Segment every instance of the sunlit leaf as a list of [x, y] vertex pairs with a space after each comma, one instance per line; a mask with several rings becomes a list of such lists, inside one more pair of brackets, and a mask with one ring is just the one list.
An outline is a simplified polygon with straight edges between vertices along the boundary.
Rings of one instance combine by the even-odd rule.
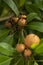
[[9, 65], [11, 60], [12, 60], [12, 58], [5, 56], [0, 56], [0, 65]]
[[43, 43], [40, 43], [38, 47], [34, 50], [36, 54], [43, 54]]
[[6, 43], [2, 42], [0, 42], [0, 53], [11, 56], [13, 54], [14, 50], [12, 46]]

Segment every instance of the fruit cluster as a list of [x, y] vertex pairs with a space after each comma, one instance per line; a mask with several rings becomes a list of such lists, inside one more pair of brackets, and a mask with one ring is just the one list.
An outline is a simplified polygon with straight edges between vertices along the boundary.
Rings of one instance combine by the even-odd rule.
[[33, 34], [31, 34], [27, 35], [24, 39], [24, 45], [23, 43], [19, 44], [16, 45], [16, 49], [17, 51], [22, 53], [23, 51], [23, 55], [26, 57], [30, 57], [32, 53], [33, 52], [29, 49], [34, 49], [38, 44], [39, 46], [40, 40], [40, 39], [37, 35]]
[[17, 22], [19, 26], [25, 26], [26, 22], [26, 15], [22, 15], [18, 18], [19, 17], [13, 17], [12, 19], [16, 24]]
[[[26, 15], [22, 15], [18, 18], [19, 17], [14, 17], [14, 16], [10, 19], [12, 19], [12, 23], [16, 23], [20, 26], [25, 26], [26, 24]], [[9, 28], [10, 26], [11, 28], [11, 22], [7, 21], [5, 22], [5, 26]]]
[[[30, 49], [34, 49], [38, 44], [39, 46], [40, 40], [40, 39], [37, 35], [33, 34], [28, 34], [24, 39], [24, 43], [17, 44], [16, 46], [16, 50], [19, 52], [24, 53], [22, 54], [26, 57], [31, 56], [32, 52]], [[12, 17], [12, 22], [7, 21], [6, 23], [5, 21], [5, 26], [9, 28], [10, 27], [12, 26], [11, 23], [18, 23], [16, 24], [20, 27], [18, 28], [25, 26], [26, 24], [26, 15], [22, 15], [18, 18], [19, 17]]]

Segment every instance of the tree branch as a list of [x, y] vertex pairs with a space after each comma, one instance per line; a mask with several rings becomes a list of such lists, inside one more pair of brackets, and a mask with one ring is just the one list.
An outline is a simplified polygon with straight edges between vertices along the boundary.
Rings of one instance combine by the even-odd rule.
[[10, 15], [6, 17], [0, 18], [0, 22], [8, 19], [12, 17], [13, 16], [15, 15], [13, 14]]

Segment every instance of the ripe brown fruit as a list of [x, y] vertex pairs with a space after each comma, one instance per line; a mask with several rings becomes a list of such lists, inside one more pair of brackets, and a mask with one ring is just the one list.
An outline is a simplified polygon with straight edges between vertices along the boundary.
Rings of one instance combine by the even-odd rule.
[[25, 15], [21, 15], [21, 18], [26, 19], [27, 16]]
[[30, 57], [32, 53], [33, 52], [29, 49], [25, 49], [24, 52], [24, 56], [26, 57]]
[[17, 17], [13, 17], [12, 20], [16, 23], [17, 23], [19, 18]]
[[40, 40], [40, 39], [37, 35], [33, 34], [29, 34], [29, 36], [28, 34], [24, 40], [25, 45], [30, 48], [30, 47], [35, 48], [38, 44], [39, 46]]
[[18, 25], [21, 26], [25, 26], [26, 22], [26, 20], [21, 18], [18, 22]]
[[17, 44], [16, 46], [16, 50], [19, 52], [23, 52], [25, 48], [25, 45], [21, 43], [22, 44]]
[[5, 27], [10, 28], [11, 27], [11, 23], [8, 21], [5, 22]]

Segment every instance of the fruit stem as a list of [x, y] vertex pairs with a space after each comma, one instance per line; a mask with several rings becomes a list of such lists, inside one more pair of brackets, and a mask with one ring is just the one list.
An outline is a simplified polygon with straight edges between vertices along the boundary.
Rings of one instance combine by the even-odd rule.
[[28, 58], [26, 58], [28, 57], [24, 58], [24, 65], [28, 65]]

